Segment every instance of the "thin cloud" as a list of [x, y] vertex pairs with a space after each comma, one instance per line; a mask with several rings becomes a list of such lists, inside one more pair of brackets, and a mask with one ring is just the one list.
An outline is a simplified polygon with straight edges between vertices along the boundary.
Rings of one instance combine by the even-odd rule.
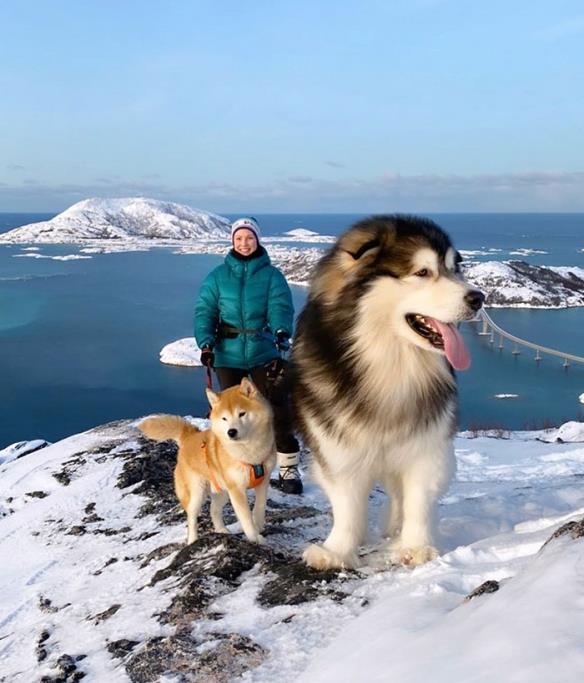
[[333, 161], [325, 161], [324, 164], [330, 167], [335, 168], [345, 168], [345, 165], [339, 162]]
[[23, 166], [19, 164], [12, 164], [12, 163], [6, 165], [6, 169], [9, 171], [17, 171], [17, 172], [26, 170], [26, 167]]
[[520, 173], [457, 175], [429, 174], [405, 175], [390, 171], [378, 177], [335, 180], [296, 176], [264, 184], [246, 185], [215, 181], [197, 185], [169, 186], [160, 183], [141, 181], [120, 181], [106, 186], [102, 183], [49, 185], [37, 184], [16, 184], [0, 186], [0, 206], [14, 205], [15, 210], [33, 205], [41, 209], [66, 206], [88, 197], [118, 197], [143, 196], [182, 203], [218, 212], [249, 210], [272, 212], [311, 211], [422, 211], [426, 212], [477, 211], [584, 211], [584, 172], [550, 172], [532, 171]]
[[299, 175], [301, 176], [293, 176], [288, 178], [288, 181], [294, 184], [309, 184], [313, 182], [313, 178], [309, 176], [303, 176]]
[[584, 32], [584, 16], [578, 16], [563, 21], [538, 31], [534, 35], [535, 39], [547, 41], [555, 41]]

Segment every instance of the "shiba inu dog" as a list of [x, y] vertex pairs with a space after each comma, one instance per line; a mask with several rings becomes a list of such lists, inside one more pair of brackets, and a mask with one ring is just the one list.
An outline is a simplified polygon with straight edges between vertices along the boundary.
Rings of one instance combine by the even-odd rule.
[[318, 569], [358, 565], [357, 551], [366, 531], [368, 493], [376, 481], [381, 482], [392, 499], [386, 527], [392, 541], [387, 553], [390, 562], [417, 565], [436, 557], [431, 531], [432, 504], [449, 483], [455, 468], [452, 441], [456, 426], [457, 392], [453, 369], [465, 370], [471, 362], [456, 323], [474, 317], [484, 301], [484, 295], [464, 282], [459, 269], [461, 258], [446, 233], [431, 221], [411, 216], [391, 215], [362, 220], [344, 233], [318, 264], [313, 275], [308, 300], [298, 322], [292, 355], [295, 378], [293, 396], [299, 427], [313, 455], [313, 474], [331, 501], [334, 520], [332, 531], [323, 545], [312, 545], [305, 551], [305, 562]]
[[[263, 543], [261, 532], [264, 528], [267, 493], [271, 472], [277, 459], [271, 406], [249, 379], [244, 378], [239, 385], [227, 389], [218, 394], [207, 388], [207, 396], [211, 407], [210, 430], [201, 431], [179, 416], [163, 415], [148, 417], [137, 426], [149, 438], [160, 441], [172, 439], [177, 442], [179, 449], [174, 476], [175, 492], [187, 515], [188, 545], [198, 539], [197, 518], [209, 491], [211, 496], [211, 518], [215, 532], [228, 533], [223, 521], [222, 511], [228, 496], [247, 539], [253, 542]], [[252, 515], [249, 507], [246, 492], [248, 488], [255, 488], [255, 501]]]

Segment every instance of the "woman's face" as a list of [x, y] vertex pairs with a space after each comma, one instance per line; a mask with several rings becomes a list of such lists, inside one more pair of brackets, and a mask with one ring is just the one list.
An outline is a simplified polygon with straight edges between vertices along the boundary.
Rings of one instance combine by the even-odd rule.
[[233, 241], [234, 250], [238, 253], [244, 256], [248, 256], [254, 253], [257, 249], [258, 243], [254, 233], [250, 229], [242, 228], [236, 231]]

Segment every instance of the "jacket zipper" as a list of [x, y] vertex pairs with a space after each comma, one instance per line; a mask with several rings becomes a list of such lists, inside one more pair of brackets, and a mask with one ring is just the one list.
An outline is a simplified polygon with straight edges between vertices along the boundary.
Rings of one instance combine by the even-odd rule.
[[[244, 266], [241, 290], [242, 321], [242, 327], [245, 328], [246, 326], [246, 317], [245, 300], [244, 296], [247, 273], [248, 263], [245, 261]], [[249, 365], [248, 356], [247, 339], [247, 335], [243, 333], [244, 353], [244, 358], [246, 366]]]

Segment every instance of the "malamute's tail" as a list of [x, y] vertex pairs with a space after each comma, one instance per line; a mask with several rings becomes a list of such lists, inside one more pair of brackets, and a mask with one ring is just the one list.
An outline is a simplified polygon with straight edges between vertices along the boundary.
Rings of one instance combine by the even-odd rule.
[[138, 426], [144, 435], [151, 439], [159, 441], [172, 440], [178, 442], [183, 439], [189, 434], [196, 433], [201, 431], [181, 417], [170, 415], [159, 415], [145, 418]]

